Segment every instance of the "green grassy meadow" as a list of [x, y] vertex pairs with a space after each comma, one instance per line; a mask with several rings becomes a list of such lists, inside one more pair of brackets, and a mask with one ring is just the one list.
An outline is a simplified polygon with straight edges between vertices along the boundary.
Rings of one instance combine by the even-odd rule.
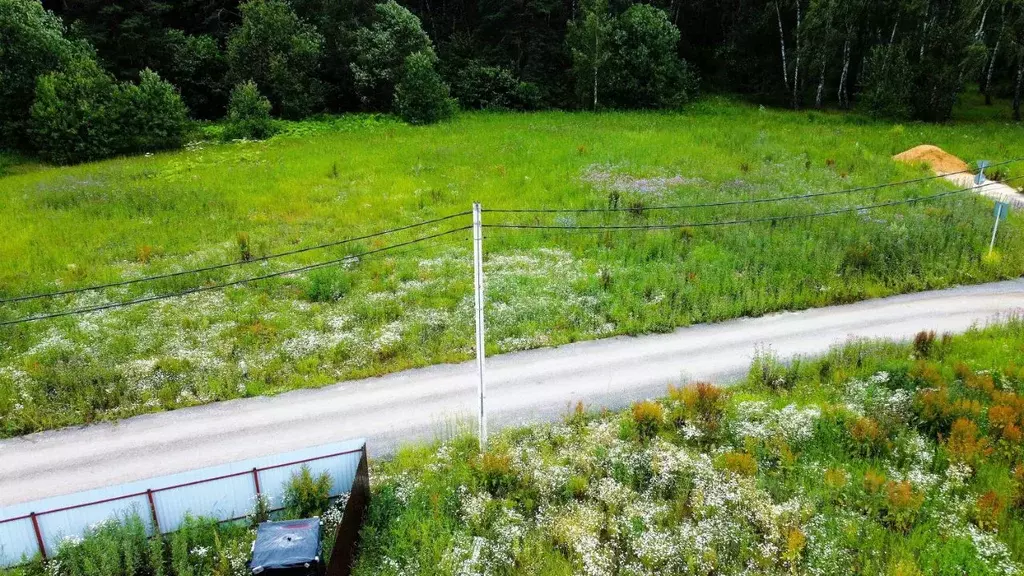
[[731, 575], [1017, 575], [1024, 565], [1024, 467], [1020, 442], [1024, 324], [1016, 320], [954, 337], [921, 335], [913, 344], [861, 340], [785, 367], [767, 354], [756, 359], [746, 380], [726, 390], [707, 383], [671, 390], [665, 399], [640, 402], [622, 413], [588, 413], [582, 405], [558, 423], [510, 429], [496, 436], [481, 456], [475, 437], [458, 437], [431, 445], [409, 446], [392, 459], [372, 466], [373, 492], [356, 575], [546, 574], [635, 575], [658, 574]]
[[[183, 151], [54, 169], [6, 156], [0, 163], [0, 298], [78, 287], [235, 261], [347, 238], [463, 211], [479, 200], [486, 208], [641, 208], [664, 204], [751, 199], [839, 189], [926, 176], [925, 168], [897, 165], [889, 156], [922, 143], [934, 144], [965, 159], [998, 161], [1022, 155], [1024, 128], [997, 118], [970, 97], [958, 113], [969, 120], [942, 125], [893, 125], [846, 113], [769, 110], [716, 96], [694, 104], [681, 113], [464, 113], [451, 123], [414, 128], [385, 117], [353, 115], [287, 124], [284, 133], [264, 142], [218, 143], [198, 140]], [[244, 396], [265, 394], [470, 357], [473, 338], [470, 232], [463, 232], [324, 270], [129, 308], [0, 328], [0, 435], [7, 436]], [[487, 229], [488, 353], [499, 353], [610, 335], [666, 331], [678, 326], [1017, 276], [1024, 272], [1024, 238], [1017, 213], [1001, 228], [997, 254], [986, 258], [992, 202], [960, 193], [941, 200], [824, 218], [713, 228], [678, 226], [662, 231], [600, 233]], [[781, 216], [862, 205], [947, 191], [951, 185], [934, 181], [905, 187], [773, 204], [610, 214], [485, 214], [486, 223], [650, 225]], [[471, 223], [467, 218], [283, 259], [76, 296], [0, 305], [0, 321], [229, 281], [368, 251]], [[1006, 167], [1001, 176], [1024, 176], [1023, 163]]]

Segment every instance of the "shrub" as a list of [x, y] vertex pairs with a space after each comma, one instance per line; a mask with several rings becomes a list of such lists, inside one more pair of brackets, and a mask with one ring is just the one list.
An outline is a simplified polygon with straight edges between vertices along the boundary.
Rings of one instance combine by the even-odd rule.
[[983, 530], [994, 531], [998, 529], [1002, 513], [1005, 506], [1001, 497], [995, 492], [990, 490], [977, 497], [972, 514], [972, 518], [976, 525]]
[[886, 436], [880, 425], [873, 419], [866, 417], [861, 417], [852, 421], [848, 426], [850, 435], [855, 449], [867, 456], [878, 455], [884, 450], [886, 443]]
[[913, 345], [915, 352], [915, 356], [920, 359], [925, 359], [929, 357], [933, 349], [936, 337], [935, 331], [922, 331], [917, 333], [914, 339]]
[[333, 485], [333, 478], [325, 471], [314, 477], [308, 465], [303, 465], [298, 472], [293, 473], [291, 477], [286, 483], [283, 504], [287, 515], [297, 518], [306, 518], [323, 515], [330, 503], [330, 492]]
[[188, 122], [188, 113], [179, 93], [172, 85], [164, 81], [153, 71], [146, 69], [141, 72], [139, 85], [124, 84], [119, 92], [120, 96], [120, 120], [118, 128], [124, 152], [148, 152], [182, 147]]
[[170, 61], [164, 70], [166, 78], [180, 89], [183, 100], [195, 118], [213, 120], [224, 116], [228, 100], [230, 85], [226, 83], [227, 71], [227, 59], [217, 40], [210, 35], [192, 36], [171, 28], [166, 34], [166, 41], [168, 48]]
[[512, 469], [511, 458], [508, 454], [491, 452], [486, 452], [476, 463], [476, 471], [484, 488], [494, 496], [503, 496], [513, 489], [515, 485], [515, 476]]
[[272, 135], [275, 131], [274, 125], [271, 115], [271, 105], [268, 99], [261, 95], [256, 84], [250, 80], [236, 86], [232, 92], [228, 109], [227, 126], [224, 132], [225, 139], [263, 139]]
[[758, 467], [755, 459], [751, 454], [744, 452], [728, 452], [721, 455], [717, 461], [720, 468], [741, 476], [753, 477], [757, 472]]
[[672, 413], [671, 418], [674, 424], [678, 427], [688, 421], [695, 421], [708, 436], [713, 437], [718, 433], [725, 410], [725, 391], [711, 383], [700, 382], [681, 388], [669, 387], [669, 395], [677, 404]]
[[306, 292], [307, 299], [313, 302], [332, 302], [341, 298], [350, 290], [352, 283], [350, 275], [344, 270], [336, 267], [318, 269], [310, 273], [308, 286]]
[[361, 28], [355, 33], [354, 60], [351, 66], [354, 77], [356, 91], [365, 107], [378, 110], [387, 110], [393, 105], [396, 85], [403, 76], [409, 56], [416, 53], [433, 54], [432, 44], [417, 17], [393, 0], [375, 5], [373, 22], [367, 27]]
[[612, 49], [609, 60], [608, 91], [609, 101], [620, 107], [650, 108], [677, 107], [693, 99], [697, 94], [699, 85], [697, 73], [687, 62], [678, 56], [677, 47], [680, 40], [680, 31], [669, 19], [664, 11], [648, 4], [632, 4], [616, 21], [613, 36]]
[[64, 26], [58, 17], [44, 8], [42, 3], [37, 0], [0, 0], [0, 67], [0, 141], [16, 147], [24, 147], [29, 143], [27, 119], [32, 105], [38, 78], [59, 70], [66, 70], [80, 49], [64, 37]]
[[512, 110], [528, 110], [538, 108], [540, 104], [536, 87], [529, 83], [520, 81], [506, 68], [494, 66], [486, 66], [476, 60], [471, 60], [459, 69], [452, 84], [452, 92], [462, 107], [471, 109]]
[[641, 439], [646, 440], [652, 438], [656, 435], [664, 417], [664, 410], [660, 403], [650, 401], [636, 402], [632, 407], [632, 418], [636, 426], [636, 430]]
[[866, 61], [862, 92], [860, 99], [863, 106], [871, 116], [896, 119], [908, 118], [911, 114], [911, 102], [913, 83], [907, 80], [913, 75], [905, 46], [898, 44], [878, 45], [872, 48]]
[[892, 528], [901, 532], [907, 532], [914, 524], [924, 500], [924, 494], [914, 488], [910, 481], [895, 482], [891, 481], [886, 484], [886, 507], [885, 522]]
[[946, 444], [951, 460], [969, 464], [973, 464], [981, 457], [989, 453], [988, 439], [984, 437], [979, 437], [978, 427], [972, 420], [962, 417], [953, 422]]
[[152, 573], [163, 564], [162, 549], [149, 546], [145, 526], [138, 514], [131, 514], [121, 518], [113, 518], [90, 527], [80, 540], [65, 539], [59, 546], [54, 561], [58, 563], [63, 573], [78, 576], [133, 576], [140, 574]]
[[402, 119], [411, 124], [432, 124], [449, 118], [454, 115], [457, 108], [455, 100], [450, 97], [449, 89], [435, 69], [433, 53], [418, 52], [407, 57], [400, 81], [395, 88], [394, 105], [396, 111]]
[[271, 515], [271, 511], [269, 499], [263, 493], [255, 496], [253, 503], [253, 507], [247, 515], [249, 526], [254, 529], [263, 523], [268, 521]]
[[209, 518], [195, 517], [187, 514], [177, 530], [170, 535], [171, 561], [171, 567], [175, 576], [204, 576], [213, 573], [219, 553], [218, 525], [216, 520]]
[[232, 34], [228, 42], [227, 57], [232, 77], [237, 81], [254, 81], [268, 91], [269, 98], [278, 113], [287, 118], [300, 118], [320, 109], [323, 104], [323, 88], [317, 76], [323, 49], [324, 40], [316, 28], [299, 18], [289, 3], [282, 0], [249, 0], [241, 5], [242, 23]]
[[41, 76], [38, 80], [30, 115], [31, 137], [33, 145], [43, 158], [56, 164], [67, 164], [104, 158], [112, 155], [118, 150], [117, 115], [116, 103], [119, 99], [117, 86], [112, 77], [103, 71], [92, 60], [82, 59], [65, 71], [54, 72]]
[[51, 73], [40, 78], [36, 88], [36, 100], [31, 109], [32, 136], [35, 147], [44, 158], [52, 162], [64, 164], [100, 159], [120, 153], [155, 151], [182, 146], [187, 123], [187, 112], [176, 90], [149, 70], [143, 71], [138, 86], [128, 83], [118, 84], [91, 60], [83, 59], [66, 72]]

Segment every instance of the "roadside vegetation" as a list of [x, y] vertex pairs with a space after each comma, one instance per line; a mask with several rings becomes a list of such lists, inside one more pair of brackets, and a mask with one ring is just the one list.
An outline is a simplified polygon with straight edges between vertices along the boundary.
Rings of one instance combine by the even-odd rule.
[[[54, 291], [224, 263], [257, 260], [264, 255], [357, 236], [467, 209], [477, 199], [487, 208], [638, 208], [615, 214], [485, 215], [485, 221], [551, 224], [670, 224], [798, 214], [920, 196], [952, 189], [940, 180], [874, 191], [760, 205], [652, 212], [640, 208], [665, 204], [764, 198], [835, 190], [931, 175], [927, 168], [895, 164], [889, 156], [926, 141], [966, 159], [1003, 160], [1019, 155], [1023, 128], [996, 120], [947, 125], [891, 124], [847, 114], [769, 110], [723, 98], [710, 98], [680, 114], [632, 112], [602, 113], [465, 114], [441, 127], [412, 127], [381, 116], [348, 116], [285, 124], [282, 132], [265, 142], [194, 142], [184, 151], [55, 169], [17, 162], [0, 181], [0, 297]], [[473, 343], [471, 250], [468, 231], [322, 270], [140, 306], [0, 328], [0, 435], [6, 436], [222, 400], [277, 392], [470, 357]], [[963, 193], [934, 201], [824, 218], [708, 228], [679, 226], [666, 231], [586, 233], [487, 230], [488, 353], [506, 352], [610, 335], [668, 331], [678, 326], [1018, 276], [1024, 271], [1024, 242], [1016, 212], [1000, 230], [996, 254], [987, 256], [992, 211], [989, 201]], [[470, 223], [467, 217], [428, 227], [268, 262], [73, 296], [1, 305], [2, 320], [181, 290], [347, 256]], [[1024, 165], [1012, 164], [989, 176], [1020, 176]], [[988, 113], [977, 101], [963, 115]]]
[[638, 402], [626, 411], [593, 413], [578, 405], [559, 423], [507, 429], [494, 438], [482, 456], [473, 437], [459, 437], [430, 446], [411, 446], [371, 467], [372, 497], [356, 575], [438, 574], [796, 574], [963, 575], [1020, 574], [1024, 559], [1024, 457], [1021, 432], [1024, 409], [1024, 322], [1015, 320], [955, 336], [922, 333], [911, 343], [856, 340], [821, 357], [782, 365], [766, 350], [757, 356], [744, 383], [726, 389], [702, 382], [669, 389], [665, 398]]
[[256, 536], [256, 527], [262, 522], [320, 517], [321, 522], [324, 565], [329, 561], [337, 531], [343, 516], [347, 495], [337, 499], [330, 499], [331, 477], [325, 472], [314, 476], [305, 466], [286, 481], [282, 502], [272, 503], [264, 496], [256, 499], [250, 512], [244, 520], [221, 523], [215, 518], [186, 516], [176, 532], [150, 538], [148, 525], [137, 510], [92, 525], [83, 535], [65, 538], [46, 562], [39, 557], [28, 559], [18, 567], [0, 570], [2, 576], [250, 576], [252, 570], [246, 565], [251, 557], [251, 549]]

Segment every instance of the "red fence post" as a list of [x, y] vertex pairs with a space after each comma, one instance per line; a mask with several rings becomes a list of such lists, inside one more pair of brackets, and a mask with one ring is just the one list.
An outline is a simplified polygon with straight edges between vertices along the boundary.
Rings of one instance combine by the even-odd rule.
[[254, 481], [255, 489], [257, 497], [261, 496], [261, 488], [259, 479], [258, 468], [253, 467], [252, 472]]
[[41, 531], [36, 514], [33, 512], [29, 514], [32, 522], [38, 546], [42, 559], [46, 561], [47, 556], [44, 542]]
[[148, 488], [147, 492], [147, 496], [151, 512], [154, 529], [154, 536], [159, 536], [161, 533], [155, 502], [154, 496], [152, 490]]

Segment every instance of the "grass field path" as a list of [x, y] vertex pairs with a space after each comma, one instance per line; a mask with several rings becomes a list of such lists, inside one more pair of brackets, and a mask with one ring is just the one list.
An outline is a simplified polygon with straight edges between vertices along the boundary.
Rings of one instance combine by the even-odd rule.
[[[388, 454], [398, 443], [451, 432], [453, 427], [471, 425], [476, 396], [474, 363], [466, 363], [406, 371], [379, 378], [348, 382], [316, 390], [302, 390], [275, 396], [232, 401], [133, 418], [117, 423], [59, 430], [0, 441], [0, 506], [365, 435], [374, 454]], [[557, 418], [579, 399], [589, 407], [619, 408], [637, 399], [662, 395], [668, 383], [697, 379], [725, 382], [744, 374], [758, 346], [770, 346], [780, 358], [819, 353], [851, 337], [908, 338], [923, 329], [954, 333], [1024, 309], [1024, 279], [863, 301], [858, 303], [682, 328], [668, 334], [639, 337], [619, 337], [488, 358], [488, 404], [492, 427]]]

